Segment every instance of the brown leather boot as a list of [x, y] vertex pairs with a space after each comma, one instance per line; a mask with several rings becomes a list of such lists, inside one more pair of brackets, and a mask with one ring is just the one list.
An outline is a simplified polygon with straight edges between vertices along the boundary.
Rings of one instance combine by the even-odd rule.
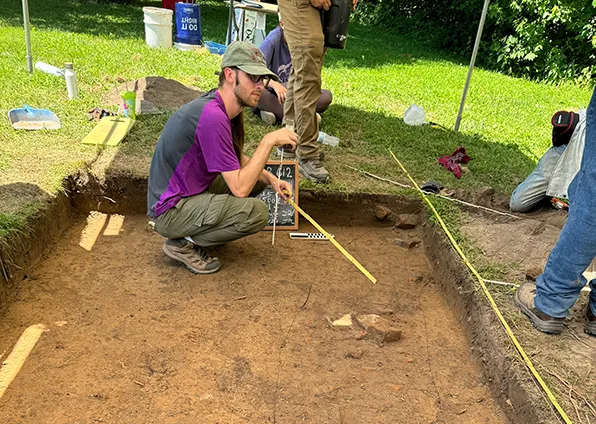
[[519, 287], [514, 297], [514, 301], [516, 305], [530, 320], [536, 329], [545, 333], [554, 334], [560, 334], [562, 331], [564, 326], [565, 318], [556, 318], [546, 314], [535, 307], [534, 300], [536, 293], [536, 285], [533, 283], [525, 283]]

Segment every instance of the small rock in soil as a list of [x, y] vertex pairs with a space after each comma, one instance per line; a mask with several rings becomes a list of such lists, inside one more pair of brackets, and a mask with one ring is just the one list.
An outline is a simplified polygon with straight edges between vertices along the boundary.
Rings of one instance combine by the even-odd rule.
[[365, 331], [360, 331], [353, 337], [357, 340], [361, 340], [365, 338], [369, 334]]
[[392, 323], [386, 319], [374, 314], [369, 314], [367, 315], [360, 315], [356, 317], [356, 321], [366, 330], [366, 333], [381, 342], [387, 343], [397, 341], [402, 338], [402, 331], [394, 327]]
[[353, 359], [360, 360], [364, 352], [363, 350], [359, 350], [355, 351], [347, 352], [348, 353], [344, 354], [344, 358], [349, 359]]
[[352, 318], [350, 314], [347, 314], [332, 322], [333, 327], [338, 327], [343, 328], [352, 326]]
[[375, 216], [378, 220], [383, 221], [387, 220], [392, 213], [390, 209], [385, 206], [381, 205], [376, 205], [374, 211]]
[[416, 227], [419, 223], [419, 218], [417, 215], [409, 214], [402, 214], [398, 216], [398, 218], [397, 222], [394, 227], [394, 228], [405, 229], [411, 229]]
[[389, 308], [381, 308], [377, 310], [377, 314], [380, 315], [392, 315], [394, 314], [394, 310]]
[[410, 249], [416, 246], [421, 243], [421, 240], [417, 239], [403, 240], [404, 239], [395, 238], [395, 243], [399, 246], [405, 249]]

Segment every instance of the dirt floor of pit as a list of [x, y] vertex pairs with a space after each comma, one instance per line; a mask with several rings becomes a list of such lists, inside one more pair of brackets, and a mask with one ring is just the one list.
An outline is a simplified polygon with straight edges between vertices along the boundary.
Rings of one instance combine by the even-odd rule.
[[[0, 322], [0, 353], [10, 350], [26, 326], [43, 322], [48, 328], [0, 402], [0, 422], [15, 423], [350, 423], [507, 423], [507, 419], [493, 400], [459, 322], [432, 281], [429, 266], [421, 246], [408, 250], [395, 246], [392, 226], [378, 224], [356, 227], [328, 224], [328, 230], [379, 279], [374, 286], [327, 242], [290, 240], [284, 232], [277, 233], [275, 250], [271, 245], [271, 233], [263, 232], [220, 248], [215, 252], [224, 264], [220, 272], [210, 276], [196, 276], [167, 259], [161, 252], [162, 237], [148, 230], [146, 216], [125, 216], [121, 231], [106, 223], [90, 252], [81, 247], [93, 233], [83, 220], [73, 225], [22, 285], [16, 299]], [[331, 329], [327, 321], [349, 313], [382, 315], [403, 331], [403, 340], [379, 346], [370, 340], [358, 339], [359, 331]]]

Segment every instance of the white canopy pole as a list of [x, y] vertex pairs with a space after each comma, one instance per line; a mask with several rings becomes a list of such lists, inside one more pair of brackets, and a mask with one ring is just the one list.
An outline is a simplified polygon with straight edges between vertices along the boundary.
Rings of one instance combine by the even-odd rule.
[[462, 97], [456, 121], [454, 131], [458, 132], [461, 120], [466, 97], [475, 63], [476, 58], [484, 25], [489, 3], [490, 0], [485, 0], [478, 29], [474, 47], [469, 67]]
[[29, 73], [33, 73], [33, 67], [31, 47], [30, 37], [29, 16], [28, 4], [28, 0], [22, 0], [23, 13], [24, 23], [25, 37], [27, 53], [27, 61], [28, 69]]

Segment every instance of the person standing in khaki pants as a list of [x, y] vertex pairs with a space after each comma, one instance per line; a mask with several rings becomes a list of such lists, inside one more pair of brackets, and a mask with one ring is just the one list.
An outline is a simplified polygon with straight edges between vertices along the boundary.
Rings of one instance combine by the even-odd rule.
[[[295, 122], [295, 130], [298, 135], [298, 142], [297, 155], [300, 173], [303, 177], [318, 183], [326, 183], [329, 179], [329, 174], [320, 159], [317, 141], [318, 135], [318, 124], [316, 116], [316, 106], [321, 94], [321, 72], [325, 48], [323, 30], [321, 20], [321, 9], [328, 10], [331, 5], [331, 0], [278, 0], [279, 11], [284, 22], [284, 31], [292, 60], [293, 68], [288, 82], [284, 112], [284, 122], [291, 120]], [[353, 0], [354, 8], [358, 0]]]

